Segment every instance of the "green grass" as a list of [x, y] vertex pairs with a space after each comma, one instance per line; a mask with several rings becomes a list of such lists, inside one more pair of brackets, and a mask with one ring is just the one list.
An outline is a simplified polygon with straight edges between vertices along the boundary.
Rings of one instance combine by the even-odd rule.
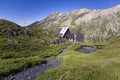
[[10, 51], [5, 53], [5, 51], [1, 51], [0, 53], [4, 52], [4, 54], [0, 54], [0, 78], [2, 78], [4, 76], [10, 75], [11, 73], [13, 74], [17, 72], [21, 71], [29, 67], [30, 67], [46, 62], [44, 59], [47, 57], [51, 56], [55, 56], [55, 55], [59, 54], [59, 52], [63, 50], [63, 49], [69, 45], [71, 44], [68, 42], [65, 43], [56, 45], [54, 45], [52, 44], [46, 47], [44, 50], [34, 51], [26, 50], [28, 51]]
[[41, 63], [42, 63], [46, 61], [39, 57], [27, 57], [29, 58], [24, 58], [10, 59], [6, 59], [0, 60], [0, 77], [3, 78], [1, 77], [6, 76], [12, 73], [15, 73], [23, 70], [24, 69], [25, 69], [29, 67], [34, 66]]
[[[101, 47], [104, 49], [102, 49], [90, 54], [84, 54], [76, 51], [74, 50], [82, 45], [80, 44], [76, 44], [73, 46], [62, 56], [59, 58], [63, 60], [63, 64], [56, 68], [52, 69], [49, 70], [37, 78], [37, 80], [120, 80], [120, 44], [120, 39], [116, 39], [114, 40], [109, 41], [111, 42], [104, 43], [100, 43], [99, 45], [101, 44], [105, 46]], [[98, 45], [97, 43], [96, 45]]]
[[[10, 21], [0, 19], [0, 80], [1, 80], [2, 77], [7, 76], [11, 74], [13, 74], [23, 70], [29, 67], [30, 67], [46, 62], [44, 59], [47, 57], [51, 56], [55, 56], [56, 55], [71, 43], [68, 42], [56, 45], [51, 44], [51, 41], [53, 41], [55, 37], [53, 33], [47, 30], [39, 29], [37, 28], [27, 29], [16, 24]], [[9, 35], [4, 32], [7, 30], [8, 30], [15, 34], [15, 33], [19, 35]], [[25, 33], [20, 33], [21, 31], [25, 31]]]

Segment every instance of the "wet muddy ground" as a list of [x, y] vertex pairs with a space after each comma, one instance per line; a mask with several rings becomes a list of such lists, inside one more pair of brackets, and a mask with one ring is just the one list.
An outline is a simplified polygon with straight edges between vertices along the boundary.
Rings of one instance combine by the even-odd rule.
[[76, 50], [76, 51], [81, 52], [87, 54], [94, 52], [98, 50], [100, 50], [96, 47], [81, 47], [77, 49]]

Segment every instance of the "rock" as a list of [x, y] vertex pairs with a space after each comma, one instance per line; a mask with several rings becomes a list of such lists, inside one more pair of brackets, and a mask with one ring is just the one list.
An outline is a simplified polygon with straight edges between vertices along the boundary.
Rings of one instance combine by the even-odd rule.
[[14, 45], [19, 43], [19, 41], [13, 40], [8, 39], [7, 42], [8, 44], [13, 45]]
[[13, 36], [14, 35], [12, 31], [10, 30], [6, 30], [5, 29], [4, 34], [8, 36]]
[[31, 80], [33, 78], [30, 76], [29, 75], [28, 80]]
[[15, 48], [14, 44], [15, 45], [19, 43], [19, 41], [8, 39], [7, 42], [9, 45], [8, 47], [7, 45], [7, 50], [14, 50]]
[[17, 79], [13, 77], [11, 80], [15, 80]]
[[14, 50], [16, 48], [12, 45], [10, 46], [9, 46], [5, 49], [10, 50]]
[[11, 30], [18, 31], [22, 30], [18, 27], [16, 27]]
[[14, 40], [14, 42], [13, 40], [14, 44], [17, 44], [21, 42]]
[[9, 39], [7, 41], [8, 44], [14, 44], [14, 41]]
[[2, 32], [2, 28], [0, 28], [0, 32]]
[[20, 35], [27, 35], [28, 32], [26, 30], [22, 30], [17, 33]]
[[20, 46], [19, 48], [20, 50], [24, 50], [27, 49], [23, 46]]
[[13, 34], [14, 36], [18, 36], [18, 32], [16, 31], [14, 31]]

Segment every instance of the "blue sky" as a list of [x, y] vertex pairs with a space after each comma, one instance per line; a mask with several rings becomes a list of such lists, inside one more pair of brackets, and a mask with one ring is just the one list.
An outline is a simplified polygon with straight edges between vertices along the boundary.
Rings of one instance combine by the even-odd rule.
[[78, 9], [84, 8], [93, 9], [104, 9], [108, 8], [113, 7], [120, 4], [120, 0], [0, 0], [0, 19], [5, 19], [15, 22], [20, 25], [25, 25], [25, 20], [27, 24], [27, 25], [33, 23], [31, 22], [39, 21], [54, 12], [63, 12], [63, 13]]

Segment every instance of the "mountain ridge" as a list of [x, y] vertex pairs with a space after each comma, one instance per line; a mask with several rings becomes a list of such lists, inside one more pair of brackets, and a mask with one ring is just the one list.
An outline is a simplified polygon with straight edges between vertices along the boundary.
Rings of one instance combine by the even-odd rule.
[[30, 27], [34, 27], [46, 29], [55, 31], [59, 28], [57, 27], [64, 26], [68, 26], [71, 30], [72, 32], [77, 33], [81, 33], [85, 34], [85, 41], [91, 41], [96, 42], [108, 40], [110, 38], [116, 36], [120, 36], [120, 5], [117, 5], [117, 6], [110, 8], [102, 10], [98, 10], [94, 9], [93, 10], [84, 8], [82, 9], [76, 10], [66, 13], [62, 13], [56, 12], [51, 14], [47, 17], [44, 19], [40, 21], [36, 24], [32, 23], [35, 25]]

